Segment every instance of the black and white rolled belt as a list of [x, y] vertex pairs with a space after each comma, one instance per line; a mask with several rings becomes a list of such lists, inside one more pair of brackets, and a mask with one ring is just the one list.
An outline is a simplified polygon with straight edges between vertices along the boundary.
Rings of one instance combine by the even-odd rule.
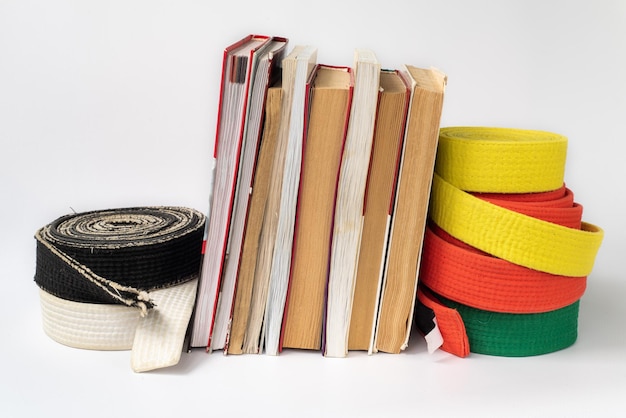
[[63, 216], [38, 230], [35, 236], [37, 243], [35, 282], [39, 286], [44, 330], [55, 341], [76, 348], [103, 350], [132, 350], [131, 365], [136, 373], [174, 365], [179, 362], [187, 328], [194, 307], [200, 261], [205, 219], [204, 215], [196, 210], [179, 207], [136, 207], [86, 212]]

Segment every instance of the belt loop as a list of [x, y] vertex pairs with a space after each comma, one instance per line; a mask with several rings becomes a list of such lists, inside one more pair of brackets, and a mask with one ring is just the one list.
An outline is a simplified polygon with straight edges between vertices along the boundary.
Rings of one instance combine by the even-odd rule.
[[[441, 349], [454, 355], [461, 357], [465, 357], [469, 355], [470, 349], [469, 342], [464, 323], [459, 313], [456, 309], [448, 308], [435, 299], [429, 291], [420, 286], [417, 293], [418, 299], [418, 306], [421, 305], [431, 310], [434, 315], [435, 323], [435, 328], [440, 332], [443, 342]], [[428, 311], [418, 307], [416, 315], [421, 316], [416, 322], [422, 324], [430, 319], [424, 317]], [[422, 326], [420, 328], [421, 333], [427, 334]]]

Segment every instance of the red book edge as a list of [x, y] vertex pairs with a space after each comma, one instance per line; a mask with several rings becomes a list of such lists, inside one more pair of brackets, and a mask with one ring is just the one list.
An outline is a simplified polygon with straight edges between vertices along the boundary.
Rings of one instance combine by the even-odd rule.
[[[248, 100], [246, 99], [242, 107], [241, 122], [237, 136], [236, 155], [235, 163], [233, 173], [235, 180], [229, 196], [228, 209], [229, 219], [226, 226], [220, 259], [220, 264], [215, 297], [216, 303], [214, 303], [207, 347], [210, 350], [217, 310], [219, 303], [219, 296], [222, 286], [221, 282], [230, 232], [230, 224], [232, 216], [233, 205], [236, 187], [236, 179], [239, 168], [240, 155], [245, 128], [247, 112]], [[255, 48], [250, 49], [248, 56], [248, 60], [246, 72], [245, 88], [244, 97], [248, 97], [250, 89], [251, 79], [251, 71], [253, 62], [252, 58], [256, 51], [271, 39], [271, 36], [251, 34], [225, 49], [223, 65], [225, 65], [228, 58], [232, 50], [254, 39], [260, 39], [264, 41]], [[218, 147], [219, 127], [216, 133], [216, 141], [214, 153], [217, 159]], [[220, 107], [218, 111], [218, 126], [221, 119], [221, 114], [222, 110], [221, 105], [222, 98], [220, 96]], [[227, 74], [223, 74], [222, 89], [226, 82]]]
[[[276, 68], [276, 57], [280, 60], [283, 53], [286, 49], [288, 43], [288, 39], [284, 37], [272, 37], [271, 41], [282, 42], [283, 46], [270, 53], [269, 60], [270, 61], [268, 69], [269, 76], [267, 85], [264, 92], [264, 97], [261, 112], [264, 119], [265, 110], [268, 88], [271, 86], [274, 79], [273, 74]], [[237, 272], [235, 279], [235, 284], [233, 298], [233, 302], [231, 305], [229, 316], [229, 323], [223, 352], [227, 355], [230, 333], [230, 327], [232, 323], [234, 308], [234, 302], [236, 297], [239, 272], [241, 264], [241, 254], [243, 247], [239, 247], [239, 254]], [[254, 183], [259, 149], [258, 144], [262, 135], [262, 121], [261, 126], [257, 135], [256, 141], [257, 143], [256, 152], [252, 169], [252, 174], [248, 188], [251, 189]], [[246, 221], [241, 235], [245, 238], [247, 227], [247, 219], [249, 214], [250, 204], [250, 198], [247, 203], [246, 212]]]
[[[215, 139], [213, 157], [217, 160], [219, 141], [219, 133], [221, 128], [222, 110], [224, 99], [224, 92], [227, 79], [226, 68], [228, 59], [232, 51], [253, 39], [261, 39], [266, 41], [251, 51], [251, 53], [257, 49], [270, 39], [271, 36], [250, 34], [225, 48], [223, 53], [220, 88], [218, 99], [218, 111], [217, 115]], [[211, 341], [213, 330], [216, 311], [218, 302], [220, 286], [219, 279], [216, 288], [215, 301], [211, 315], [209, 334], [206, 349], [210, 350]], [[202, 258], [206, 256], [206, 250], [208, 235], [208, 224], [207, 222], [205, 234], [202, 245]], [[246, 94], [249, 87], [251, 59], [248, 63], [246, 85]], [[225, 245], [222, 254], [220, 269], [220, 275], [223, 268], [224, 258], [226, 248]], [[242, 128], [240, 129], [239, 142], [238, 148], [240, 148]], [[232, 209], [232, 194], [231, 192], [230, 206], [229, 213]], [[199, 292], [196, 296], [196, 304], [201, 295]], [[201, 269], [199, 276], [199, 281], [203, 280], [202, 279]], [[228, 231], [227, 227], [225, 242], [227, 241]], [[244, 106], [244, 121], [245, 119], [245, 105]], [[193, 324], [193, 317], [189, 324]], [[238, 164], [236, 164], [236, 171], [238, 168]], [[194, 317], [196, 314], [194, 307]]]

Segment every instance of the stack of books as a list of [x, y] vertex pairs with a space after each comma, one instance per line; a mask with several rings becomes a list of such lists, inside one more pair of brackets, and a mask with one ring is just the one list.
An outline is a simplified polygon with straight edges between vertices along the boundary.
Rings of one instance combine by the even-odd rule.
[[402, 69], [383, 70], [373, 50], [355, 49], [353, 67], [317, 63], [317, 48], [302, 44], [289, 49], [287, 38], [250, 34], [224, 50], [215, 148], [211, 205], [208, 214], [197, 299], [190, 329], [189, 346], [223, 351], [229, 354], [256, 353], [279, 354], [283, 348], [317, 350], [330, 357], [344, 357], [351, 350], [398, 353], [408, 346], [415, 303], [421, 249], [425, 227], [447, 76], [437, 70], [405, 65]]

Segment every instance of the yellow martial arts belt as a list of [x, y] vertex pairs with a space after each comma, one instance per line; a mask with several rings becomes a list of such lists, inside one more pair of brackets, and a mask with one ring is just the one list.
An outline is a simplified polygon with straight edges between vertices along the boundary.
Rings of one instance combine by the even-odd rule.
[[557, 189], [563, 185], [564, 171], [567, 148], [567, 138], [560, 135], [541, 131], [500, 128], [462, 127], [441, 128], [437, 152], [436, 167], [437, 174], [459, 189], [470, 192], [515, 193], [523, 193], [540, 192]]
[[431, 219], [439, 226], [454, 237], [492, 255], [522, 266], [549, 273], [575, 277], [588, 275], [591, 271], [595, 258], [603, 237], [602, 230], [596, 226], [583, 222], [581, 231], [568, 228], [505, 209], [475, 197], [453, 186], [435, 173], [433, 181], [432, 202], [430, 212]]
[[[567, 139], [560, 135], [539, 131], [497, 128], [467, 127], [441, 128], [429, 215], [431, 221], [451, 236], [489, 255], [521, 267], [561, 276], [582, 277], [590, 273], [603, 237], [603, 231], [597, 226], [582, 221], [580, 229], [564, 226], [510, 210], [477, 197], [480, 193], [527, 194], [546, 192], [563, 187]], [[464, 306], [442, 295], [434, 295], [430, 289], [422, 287], [419, 294], [420, 308], [417, 313], [434, 312], [444, 341], [442, 349], [463, 356], [473, 351], [489, 354], [521, 356], [539, 354], [556, 350], [572, 344], [576, 337], [578, 303], [555, 311], [520, 314], [495, 312]], [[418, 317], [418, 324], [428, 322]], [[430, 261], [444, 263], [445, 259]], [[564, 336], [554, 340], [554, 335]], [[426, 335], [429, 329], [421, 329]]]

